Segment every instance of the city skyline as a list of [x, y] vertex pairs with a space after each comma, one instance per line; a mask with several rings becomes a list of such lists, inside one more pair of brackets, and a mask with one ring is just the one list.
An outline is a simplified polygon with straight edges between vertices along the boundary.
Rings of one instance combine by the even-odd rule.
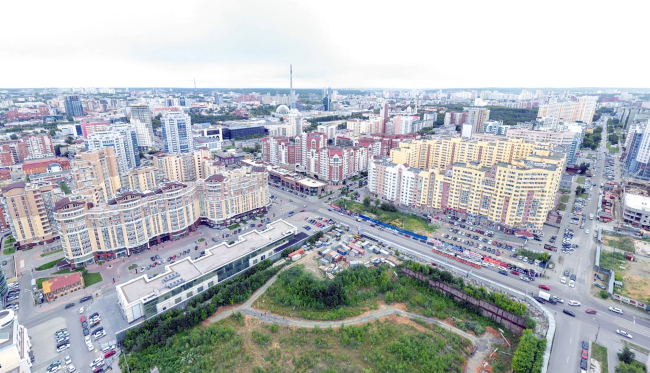
[[105, 86], [118, 87], [192, 87], [195, 79], [198, 87], [289, 87], [288, 64], [294, 64], [294, 90], [305, 87], [376, 88], [568, 87], [650, 87], [650, 78], [643, 73], [643, 58], [622, 59], [610, 47], [632, 53], [638, 48], [634, 38], [621, 38], [615, 33], [593, 33], [605, 25], [609, 30], [624, 29], [628, 35], [643, 34], [642, 11], [627, 13], [626, 8], [577, 3], [563, 4], [559, 14], [554, 3], [534, 10], [534, 15], [514, 2], [446, 4], [431, 5], [409, 2], [396, 7], [387, 3], [369, 7], [364, 4], [333, 2], [326, 7], [312, 7], [289, 1], [267, 3], [254, 1], [222, 4], [190, 2], [180, 8], [173, 2], [156, 3], [155, 10], [145, 3], [116, 2], [100, 12], [91, 12], [79, 3], [71, 1], [62, 7], [49, 3], [41, 4], [37, 13], [21, 3], [6, 4], [7, 14], [30, 14], [32, 24], [50, 24], [50, 27], [24, 27], [21, 17], [9, 17], [1, 26], [0, 48], [5, 52], [0, 66], [4, 72], [0, 85], [5, 88]]

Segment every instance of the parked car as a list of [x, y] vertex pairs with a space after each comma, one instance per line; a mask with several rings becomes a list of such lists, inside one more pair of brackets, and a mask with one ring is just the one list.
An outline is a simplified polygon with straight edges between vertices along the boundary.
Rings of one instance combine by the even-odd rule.
[[83, 297], [82, 297], [79, 302], [82, 303], [93, 299], [94, 298], [90, 295], [88, 295]]

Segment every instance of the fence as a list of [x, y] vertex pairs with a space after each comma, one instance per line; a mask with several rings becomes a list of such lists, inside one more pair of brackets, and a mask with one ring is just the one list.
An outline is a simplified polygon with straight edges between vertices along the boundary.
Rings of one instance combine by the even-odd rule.
[[524, 302], [544, 315], [548, 322], [548, 327], [546, 335], [547, 344], [546, 345], [541, 373], [547, 373], [556, 329], [555, 319], [551, 312], [537, 302], [529, 295], [513, 289], [501, 284], [474, 274], [472, 270], [467, 271], [445, 261], [424, 254], [402, 246], [382, 238], [377, 237], [370, 234], [365, 235], [377, 241], [398, 249], [412, 258], [423, 263], [427, 263], [436, 262], [444, 267], [444, 269], [449, 271], [460, 277], [471, 278], [475, 285], [484, 286], [487, 284], [492, 288], [507, 294]]
[[408, 268], [402, 268], [402, 272], [409, 277], [414, 278], [428, 283], [431, 288], [453, 296], [456, 300], [470, 303], [480, 309], [482, 315], [502, 325], [515, 334], [521, 335], [526, 326], [526, 319], [507, 312], [492, 304], [486, 301], [477, 299], [468, 295], [460, 290], [456, 289], [445, 283], [431, 280], [425, 275], [415, 272]]

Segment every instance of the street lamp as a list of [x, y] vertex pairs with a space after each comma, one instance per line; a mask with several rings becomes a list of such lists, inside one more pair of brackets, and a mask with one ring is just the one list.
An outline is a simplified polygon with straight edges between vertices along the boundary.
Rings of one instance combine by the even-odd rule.
[[593, 317], [593, 320], [597, 322], [598, 323], [598, 327], [595, 339], [596, 343], [597, 341], [598, 335], [600, 327], [600, 325], [599, 321], [595, 319], [595, 317]]

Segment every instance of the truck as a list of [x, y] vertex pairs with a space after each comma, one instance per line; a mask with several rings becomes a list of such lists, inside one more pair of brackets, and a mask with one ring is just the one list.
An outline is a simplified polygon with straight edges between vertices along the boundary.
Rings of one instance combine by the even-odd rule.
[[543, 299], [548, 302], [554, 304], [556, 303], [555, 299], [551, 296], [551, 294], [544, 291], [539, 291], [539, 295], [538, 293], [539, 298]]

